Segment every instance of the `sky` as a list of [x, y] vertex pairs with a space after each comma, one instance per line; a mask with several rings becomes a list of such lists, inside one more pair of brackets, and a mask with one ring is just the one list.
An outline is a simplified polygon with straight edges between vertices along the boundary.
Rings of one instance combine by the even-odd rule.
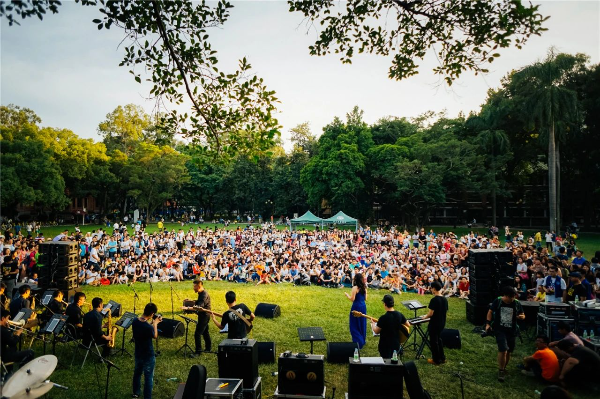
[[[223, 27], [209, 30], [210, 40], [218, 54], [220, 69], [233, 72], [239, 58], [246, 57], [253, 66], [253, 70], [280, 99], [277, 117], [282, 127], [282, 136], [288, 148], [289, 129], [309, 121], [313, 134], [320, 135], [323, 127], [337, 116], [343, 118], [355, 105], [364, 110], [364, 120], [371, 125], [384, 116], [414, 117], [429, 111], [446, 111], [449, 117], [478, 110], [485, 101], [489, 89], [499, 87], [502, 78], [511, 71], [544, 58], [552, 45], [561, 52], [587, 54], [593, 63], [600, 63], [600, 1], [539, 1], [541, 13], [550, 17], [545, 26], [549, 29], [539, 37], [531, 37], [522, 50], [504, 48], [485, 76], [466, 72], [449, 88], [432, 71], [437, 62], [432, 52], [420, 64], [419, 74], [399, 82], [387, 78], [390, 59], [375, 55], [357, 55], [351, 65], [341, 63], [335, 54], [322, 57], [310, 56], [308, 48], [318, 38], [318, 31], [308, 28], [300, 13], [289, 13], [286, 1], [235, 1], [230, 18]], [[58, 14], [48, 15], [41, 21], [34, 17], [23, 21], [20, 26], [11, 26], [2, 18], [0, 29], [0, 100], [3, 105], [14, 104], [33, 109], [42, 118], [42, 125], [70, 129], [80, 136], [100, 140], [96, 128], [116, 106], [132, 103], [142, 106], [150, 114], [155, 102], [147, 99], [151, 83], [137, 84], [126, 67], [119, 67], [124, 51], [118, 46], [123, 37], [122, 31], [115, 29], [98, 31], [92, 20], [101, 16], [95, 9], [64, 0]]]

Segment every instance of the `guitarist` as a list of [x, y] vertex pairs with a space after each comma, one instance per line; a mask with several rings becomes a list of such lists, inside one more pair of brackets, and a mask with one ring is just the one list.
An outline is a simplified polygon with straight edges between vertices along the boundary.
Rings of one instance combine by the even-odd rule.
[[386, 313], [380, 317], [376, 323], [372, 320], [372, 329], [376, 334], [380, 334], [380, 338], [378, 348], [380, 356], [387, 359], [391, 358], [395, 349], [398, 353], [400, 349], [401, 338], [406, 340], [410, 326], [409, 322], [403, 314], [394, 309], [394, 297], [388, 294], [383, 297], [384, 306]]
[[[202, 338], [204, 338], [205, 346], [204, 352], [211, 352], [211, 339], [208, 326], [210, 319], [210, 317], [208, 313], [202, 311], [198, 311], [198, 320], [194, 335], [195, 343], [195, 354], [199, 356], [202, 352]], [[195, 305], [207, 310], [211, 310], [211, 300], [209, 295], [203, 286], [202, 280], [196, 279], [193, 283], [194, 292], [198, 294], [198, 296]], [[193, 310], [193, 308], [188, 307], [184, 307], [183, 310]]]
[[[228, 326], [228, 339], [242, 339], [246, 337], [248, 325], [254, 320], [255, 316], [244, 303], [236, 304], [236, 294], [232, 291], [228, 291], [225, 295], [226, 302], [229, 308], [223, 315], [221, 323], [218, 322], [214, 313], [212, 315], [212, 319], [215, 325], [220, 329], [222, 329]], [[246, 321], [242, 320], [241, 317], [245, 317]]]

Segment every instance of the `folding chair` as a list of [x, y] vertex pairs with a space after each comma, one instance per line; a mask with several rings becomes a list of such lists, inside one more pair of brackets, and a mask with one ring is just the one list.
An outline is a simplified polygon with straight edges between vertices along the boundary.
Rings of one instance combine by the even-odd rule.
[[[90, 351], [95, 350], [99, 357], [101, 358], [101, 354], [100, 350], [93, 337], [90, 337], [90, 340], [88, 345], [86, 346], [83, 341], [83, 339], [79, 342], [78, 342], [76, 354], [77, 353], [79, 352], [79, 348], [84, 348], [85, 352], [84, 358], [81, 367], [82, 370], [84, 366]], [[72, 361], [71, 364], [72, 364], [75, 356], [75, 353]]]

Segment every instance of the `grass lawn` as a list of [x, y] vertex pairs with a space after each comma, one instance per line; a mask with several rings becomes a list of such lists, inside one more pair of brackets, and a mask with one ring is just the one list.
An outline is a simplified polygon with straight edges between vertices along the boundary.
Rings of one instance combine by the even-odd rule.
[[[251, 337], [260, 341], [276, 341], [278, 354], [288, 349], [294, 352], [309, 352], [311, 344], [298, 342], [297, 327], [322, 326], [328, 341], [349, 341], [348, 316], [351, 305], [342, 292], [349, 290], [314, 287], [295, 287], [288, 285], [257, 286], [222, 282], [207, 282], [206, 287], [212, 299], [213, 309], [218, 312], [226, 310], [224, 295], [230, 289], [236, 291], [239, 301], [245, 303], [253, 310], [259, 302], [280, 304], [282, 317], [274, 319], [257, 318]], [[447, 328], [459, 328], [462, 338], [462, 350], [446, 350], [447, 363], [439, 367], [427, 364], [425, 359], [416, 362], [424, 386], [436, 398], [461, 398], [460, 382], [452, 373], [460, 371], [465, 377], [465, 398], [536, 398], [535, 390], [543, 390], [543, 385], [523, 375], [515, 367], [518, 361], [511, 361], [509, 377], [505, 383], [497, 383], [496, 347], [494, 338], [483, 338], [472, 332], [473, 327], [465, 318], [465, 302], [456, 298], [450, 298]], [[176, 339], [160, 339], [162, 355], [157, 357], [153, 398], [173, 398], [178, 382], [166, 381], [172, 377], [184, 382], [191, 364], [201, 363], [207, 367], [209, 377], [218, 377], [217, 358], [215, 354], [205, 354], [195, 359], [185, 359], [174, 352], [184, 343], [184, 336]], [[81, 353], [72, 368], [58, 368], [51, 377], [52, 381], [68, 386], [68, 391], [53, 389], [48, 396], [54, 398], [101, 398], [101, 393], [97, 385], [105, 386], [106, 368], [88, 360], [83, 370], [79, 368], [82, 358]], [[110, 398], [125, 398], [131, 396], [131, 379], [133, 371], [133, 358], [118, 355], [112, 359], [121, 370], [111, 370]], [[105, 302], [111, 299], [121, 303], [125, 310], [131, 311], [133, 307], [133, 293], [128, 286], [87, 287], [83, 288], [89, 302], [95, 296], [101, 296]], [[328, 395], [336, 387], [336, 395], [339, 399], [347, 389], [347, 366], [325, 364], [325, 377]], [[159, 283], [154, 286], [152, 298], [165, 317], [171, 317], [171, 293], [169, 283]], [[276, 364], [259, 366], [264, 397], [271, 397], [277, 385], [277, 377], [271, 374], [278, 369]], [[194, 298], [192, 282], [173, 283], [175, 312], [184, 298]], [[381, 300], [385, 292], [370, 290], [367, 304], [368, 314], [378, 317], [385, 312]], [[141, 283], [135, 286], [142, 300], [137, 303], [138, 313], [149, 300], [149, 285]], [[516, 345], [515, 360], [533, 352], [533, 342], [526, 340]], [[369, 337], [361, 355], [366, 356], [377, 356], [377, 338]], [[426, 305], [431, 297], [412, 294], [394, 295], [397, 302], [416, 298]], [[64, 346], [57, 346], [58, 358], [69, 364], [72, 355]], [[212, 323], [210, 327], [214, 350], [225, 336], [220, 334]], [[315, 354], [326, 354], [326, 342], [315, 342]], [[593, 398], [593, 394], [576, 392], [576, 398]], [[37, 356], [42, 353], [41, 345], [37, 342], [34, 346]], [[408, 351], [403, 359], [408, 360], [414, 357], [414, 352]], [[401, 304], [398, 309], [408, 317], [412, 317]], [[120, 348], [121, 338], [120, 332], [116, 339]], [[126, 343], [128, 349], [133, 353], [133, 346]], [[127, 342], [132, 334], [128, 331]], [[426, 348], [425, 356], [431, 355]]]
[[[581, 233], [576, 243], [578, 248], [584, 251], [584, 257], [589, 260], [594, 256], [595, 251], [600, 250], [600, 233]], [[463, 235], [471, 231], [486, 235], [487, 231], [485, 227], [469, 229], [465, 227], [459, 227], [454, 229], [450, 226], [437, 226], [433, 228], [435, 233], [452, 231], [459, 235]], [[74, 232], [74, 226], [59, 226], [43, 227], [41, 230], [46, 238], [51, 238], [57, 235], [65, 229], [69, 229], [70, 234]], [[199, 226], [203, 228], [214, 228], [215, 224], [210, 223], [186, 225], [182, 227], [177, 223], [166, 223], [165, 226], [169, 231], [173, 229], [177, 230], [183, 228], [186, 232], [191, 226], [195, 229]], [[88, 225], [79, 227], [83, 233], [100, 228], [104, 228], [108, 231], [113, 231], [105, 226], [97, 225]], [[147, 226], [147, 231], [150, 233], [157, 231], [156, 222]], [[518, 230], [523, 231], [526, 237], [538, 230], [530, 230], [513, 228], [514, 232]], [[239, 226], [236, 224], [230, 224], [227, 229], [234, 230]], [[313, 226], [302, 226], [302, 228], [313, 229]], [[216, 225], [219, 228], [224, 228], [224, 224]], [[240, 224], [242, 229], [248, 224]], [[285, 228], [285, 226], [278, 226], [279, 230]], [[429, 231], [430, 227], [425, 227], [426, 231]]]

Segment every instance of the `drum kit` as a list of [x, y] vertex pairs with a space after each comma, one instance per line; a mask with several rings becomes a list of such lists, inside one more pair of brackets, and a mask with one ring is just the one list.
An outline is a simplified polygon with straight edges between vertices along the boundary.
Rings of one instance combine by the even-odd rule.
[[59, 360], [53, 355], [44, 355], [29, 362], [12, 375], [2, 387], [1, 398], [16, 399], [29, 399], [41, 397], [47, 393], [54, 387], [65, 389], [69, 388], [52, 382], [48, 379], [55, 369]]

